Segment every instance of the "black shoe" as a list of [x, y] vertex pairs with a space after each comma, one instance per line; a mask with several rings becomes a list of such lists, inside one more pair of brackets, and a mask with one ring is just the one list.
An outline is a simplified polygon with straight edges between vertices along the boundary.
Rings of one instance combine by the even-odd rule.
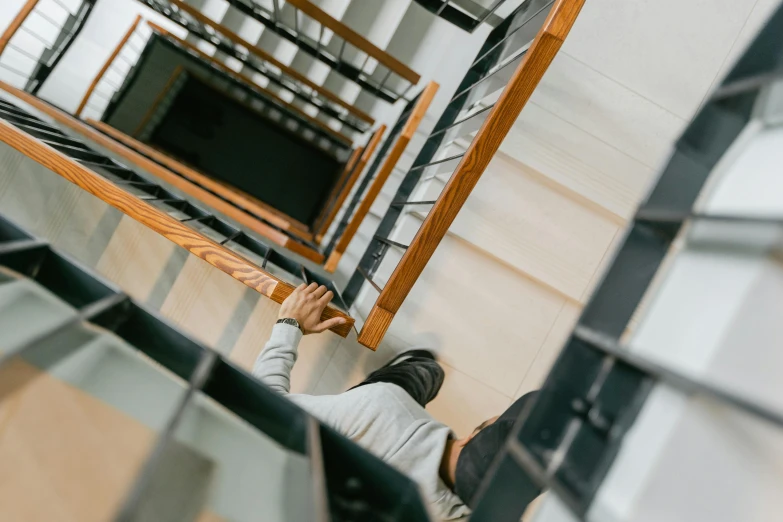
[[399, 354], [385, 364], [382, 368], [384, 368], [395, 365], [409, 359], [414, 358], [423, 358], [435, 361], [438, 361], [434, 353], [428, 350], [424, 349], [413, 349]]

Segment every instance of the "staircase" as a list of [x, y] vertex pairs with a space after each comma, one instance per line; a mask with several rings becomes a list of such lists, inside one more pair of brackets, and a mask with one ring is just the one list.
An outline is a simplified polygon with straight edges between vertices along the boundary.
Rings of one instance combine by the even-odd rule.
[[[424, 225], [431, 222], [432, 205], [408, 205], [396, 215], [387, 237], [378, 238], [378, 229], [399, 199], [400, 187], [421, 156], [431, 134], [442, 130], [441, 144], [406, 198], [410, 202], [435, 202], [447, 189], [449, 180], [490, 115], [511, 75], [500, 72], [471, 93], [454, 126], [444, 130], [437, 126], [493, 28], [490, 24], [454, 26], [455, 14], [424, 0], [323, 0], [311, 2], [422, 76], [408, 93], [402, 81], [395, 82], [396, 94], [416, 95], [433, 81], [440, 85], [422, 119], [361, 220], [351, 225], [352, 209], [360, 209], [372, 175], [348, 183], [352, 168], [345, 169], [346, 190], [319, 238], [316, 230], [307, 237], [258, 206], [253, 211], [261, 224], [285, 229], [280, 243], [270, 243], [283, 254], [278, 266], [250, 250], [239, 253], [290, 285], [311, 278], [351, 294], [331, 312], [356, 319], [356, 331], [304, 338], [293, 378], [293, 392], [326, 394], [342, 392], [401, 350], [424, 346], [437, 350], [447, 374], [445, 386], [430, 410], [462, 436], [527, 392], [541, 387], [620, 247], [673, 142], [779, 2], [739, 2], [721, 18], [737, 20], [696, 36], [677, 33], [674, 45], [660, 47], [646, 32], [675, 9], [665, 3], [644, 3], [636, 10], [611, 0], [588, 1], [575, 26], [507, 134], [402, 303], [373, 341], [358, 336], [378, 305], [379, 290], [395, 284], [395, 271]], [[179, 247], [142, 224], [31, 161], [4, 150], [0, 183], [0, 213], [73, 255], [187, 333], [243, 368], [249, 369], [268, 335], [282, 294], [271, 300], [197, 252]], [[318, 103], [265, 78], [231, 48], [209, 45], [173, 21], [130, 0], [96, 3], [90, 23], [104, 22], [111, 38], [88, 23], [81, 37], [96, 46], [112, 47], [140, 13], [155, 24], [139, 31], [144, 42], [154, 33], [175, 35], [236, 75], [251, 78], [310, 119], [349, 142], [366, 172], [378, 172], [414, 102], [391, 103], [356, 83], [249, 14], [246, 0], [188, 0], [185, 4], [343, 102], [318, 93]], [[355, 50], [342, 51], [338, 38], [308, 21], [295, 2], [259, 2], [261, 17], [273, 16], [323, 46], [324, 51], [368, 73], [375, 85], [383, 84], [385, 74], [375, 74], [378, 63]], [[65, 58], [40, 92], [42, 98], [70, 112], [76, 112], [83, 93], [107, 56], [108, 50], [84, 67], [93, 69], [74, 85], [76, 65]], [[660, 77], [685, 76], [679, 54], [693, 44], [699, 65], [692, 81], [678, 91], [660, 85]], [[526, 0], [531, 18], [543, 23], [553, 2]], [[357, 270], [378, 243], [385, 243], [382, 258], [367, 275]], [[507, 1], [486, 19], [495, 26], [524, 2]], [[194, 205], [193, 192], [163, 183], [164, 189]], [[689, 6], [682, 19], [700, 28], [700, 10]], [[88, 143], [119, 163], [129, 160], [97, 142]], [[98, 119], [106, 104], [96, 101], [82, 116]], [[238, 231], [251, 227], [222, 213], [216, 216]], [[242, 209], [250, 208], [246, 195], [222, 193]], [[221, 244], [230, 234], [213, 235], [217, 228], [205, 227], [203, 234]], [[650, 56], [654, 74], [639, 66], [637, 56]], [[714, 38], [731, 45], [697, 46], [697, 40]], [[353, 238], [332, 256], [346, 230], [352, 229]], [[197, 179], [173, 163], [165, 167], [191, 180]], [[513, 48], [533, 39], [522, 29]], [[642, 316], [631, 318], [625, 335], [631, 335]], [[47, 114], [23, 107], [49, 123]], [[629, 50], [618, 49], [617, 41], [626, 42]], [[558, 507], [548, 502], [546, 516]], [[266, 245], [270, 238], [254, 237]]]

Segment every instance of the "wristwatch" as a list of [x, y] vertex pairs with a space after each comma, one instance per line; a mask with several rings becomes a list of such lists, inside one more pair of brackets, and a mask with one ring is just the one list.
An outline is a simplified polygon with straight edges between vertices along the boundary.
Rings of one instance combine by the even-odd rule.
[[287, 324], [293, 326], [294, 326], [300, 330], [304, 335], [304, 330], [297, 320], [293, 318], [281, 318], [276, 321], [276, 324]]

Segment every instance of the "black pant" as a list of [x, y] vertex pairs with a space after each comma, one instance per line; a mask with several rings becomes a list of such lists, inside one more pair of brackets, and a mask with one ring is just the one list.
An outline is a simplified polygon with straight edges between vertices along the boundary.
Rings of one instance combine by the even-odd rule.
[[423, 407], [435, 398], [441, 387], [445, 376], [444, 371], [434, 358], [431, 352], [423, 350], [413, 350], [399, 355], [386, 365], [373, 372], [361, 383], [353, 387], [356, 388], [368, 384], [384, 382], [394, 384], [402, 388], [419, 404]]

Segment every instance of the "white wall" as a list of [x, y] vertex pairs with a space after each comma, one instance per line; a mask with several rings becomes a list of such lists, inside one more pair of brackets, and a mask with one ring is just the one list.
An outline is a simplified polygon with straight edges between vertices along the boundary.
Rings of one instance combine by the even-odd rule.
[[[167, 19], [151, 11], [135, 0], [99, 0], [82, 31], [40, 91], [39, 96], [71, 112], [75, 111], [93, 79], [110, 55], [138, 14], [142, 14], [145, 20], [151, 20], [179, 34], [181, 29]], [[0, 28], [6, 28], [25, 0], [4, 0], [0, 6]], [[53, 41], [56, 31], [52, 25], [33, 13], [25, 23], [35, 31], [41, 31], [49, 41]], [[40, 54], [43, 44], [18, 30], [11, 42], [35, 54]], [[0, 61], [26, 71], [31, 71], [33, 62], [20, 56], [12, 50], [7, 50]], [[41, 0], [37, 8], [50, 17], [58, 19], [64, 15], [63, 10], [51, 0]], [[130, 66], [120, 59], [116, 59], [116, 72], [108, 72], [108, 80], [118, 86]], [[24, 79], [0, 67], [0, 79], [10, 82], [18, 86], [24, 86]], [[98, 96], [93, 96], [91, 102], [99, 110], [109, 102]], [[126, 47], [121, 54], [135, 63], [137, 53]], [[97, 90], [109, 97], [113, 94], [113, 89], [103, 83]], [[140, 25], [140, 34], [147, 38], [151, 30], [145, 25]], [[132, 45], [141, 51], [144, 44], [140, 39], [134, 38]], [[65, 1], [75, 11], [79, 2], [75, 0]], [[98, 114], [96, 109], [85, 113], [85, 117]]]

